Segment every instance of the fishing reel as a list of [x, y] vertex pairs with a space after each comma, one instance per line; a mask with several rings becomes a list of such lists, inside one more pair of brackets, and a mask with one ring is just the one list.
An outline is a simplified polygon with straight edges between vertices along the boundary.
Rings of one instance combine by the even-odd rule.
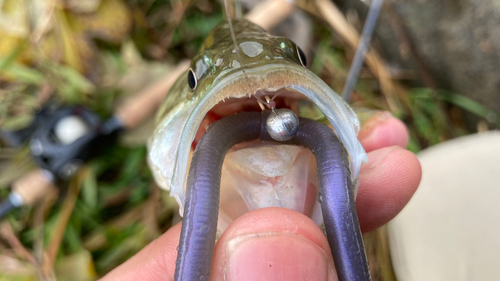
[[36, 114], [32, 123], [26, 128], [16, 131], [1, 131], [1, 136], [4, 141], [11, 146], [18, 147], [29, 141], [30, 151], [36, 163], [41, 169], [51, 173], [54, 178], [65, 181], [69, 180], [82, 164], [86, 160], [94, 156], [104, 147], [114, 141], [117, 135], [123, 128], [122, 124], [117, 118], [113, 117], [104, 122], [100, 118], [96, 113], [82, 106], [61, 106], [57, 102], [51, 101]]
[[103, 123], [99, 117], [93, 112], [83, 107], [79, 106], [66, 107], [48, 108], [44, 114], [44, 120], [36, 129], [31, 137], [29, 144], [31, 152], [36, 162], [41, 169], [48, 171], [56, 178], [62, 180], [68, 180], [75, 173], [85, 160], [96, 155], [102, 148], [114, 141], [117, 134], [123, 127], [116, 118], [112, 118]]
[[41, 111], [36, 114], [34, 120], [27, 128], [16, 131], [0, 131], [0, 135], [7, 144], [18, 147], [28, 142], [32, 156], [39, 167], [12, 183], [12, 191], [6, 201], [0, 203], [0, 220], [14, 208], [32, 203], [42, 196], [54, 181], [68, 181], [85, 161], [96, 154], [105, 146], [114, 141], [117, 135], [123, 127], [116, 117], [112, 117], [103, 123], [97, 114], [81, 106], [62, 106], [51, 100]]

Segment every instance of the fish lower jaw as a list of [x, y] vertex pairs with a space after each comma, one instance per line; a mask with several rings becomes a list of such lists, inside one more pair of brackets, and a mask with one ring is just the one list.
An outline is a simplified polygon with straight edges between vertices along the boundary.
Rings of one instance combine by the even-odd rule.
[[235, 219], [253, 210], [270, 207], [282, 207], [302, 213], [312, 219], [319, 227], [323, 222], [320, 205], [317, 201], [318, 188], [315, 158], [309, 150], [303, 147], [258, 141], [253, 141], [233, 148], [226, 156], [222, 170], [220, 203], [218, 225], [218, 233], [222, 234]]

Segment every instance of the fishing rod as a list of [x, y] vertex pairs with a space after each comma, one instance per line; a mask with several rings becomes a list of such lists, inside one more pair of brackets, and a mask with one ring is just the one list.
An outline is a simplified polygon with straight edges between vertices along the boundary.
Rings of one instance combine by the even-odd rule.
[[367, 50], [368, 50], [370, 41], [373, 34], [380, 11], [384, 0], [373, 0], [370, 6], [367, 17], [364, 24], [360, 40], [350, 69], [341, 95], [344, 100], [350, 103], [351, 96], [357, 81], [358, 81], [360, 71], [362, 67]]
[[12, 132], [4, 131], [0, 132], [2, 139], [12, 146], [20, 146], [24, 143], [29, 142], [30, 152], [38, 167], [21, 178], [11, 184], [12, 190], [7, 199], [0, 204], [0, 220], [4, 218], [10, 211], [18, 207], [32, 204], [42, 197], [53, 183], [57, 181], [68, 181], [76, 172], [84, 162], [98, 154], [102, 149], [115, 141], [117, 136], [122, 132], [136, 127], [155, 111], [170, 88], [180, 74], [187, 69], [188, 61], [179, 64], [164, 78], [131, 98], [116, 110], [113, 116], [107, 120], [102, 121], [95, 112], [81, 106], [61, 106], [54, 101], [49, 101], [40, 112], [35, 115], [34, 122], [24, 129]]

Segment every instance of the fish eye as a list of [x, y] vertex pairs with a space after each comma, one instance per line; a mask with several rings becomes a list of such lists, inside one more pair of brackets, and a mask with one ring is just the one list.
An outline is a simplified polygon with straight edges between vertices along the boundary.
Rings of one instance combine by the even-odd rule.
[[296, 45], [296, 49], [298, 58], [299, 58], [300, 62], [302, 65], [302, 66], [306, 67], [307, 65], [307, 59], [304, 53], [301, 48]]
[[196, 76], [192, 68], [191, 67], [188, 71], [188, 84], [191, 90], [195, 90], [197, 86], [197, 81]]

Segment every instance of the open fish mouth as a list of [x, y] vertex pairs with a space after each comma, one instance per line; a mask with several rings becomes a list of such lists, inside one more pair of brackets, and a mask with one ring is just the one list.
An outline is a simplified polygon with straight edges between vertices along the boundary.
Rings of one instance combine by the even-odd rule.
[[[319, 225], [323, 222], [320, 206], [317, 202], [318, 186], [315, 157], [310, 150], [300, 146], [292, 145], [287, 142], [281, 143], [269, 141], [255, 140], [233, 146], [226, 156], [222, 168], [220, 202], [218, 226], [219, 234], [223, 232], [236, 218], [252, 210], [269, 207], [282, 207], [297, 211], [309, 217]], [[223, 117], [242, 112], [260, 112], [261, 108], [257, 103], [256, 98], [252, 96], [248, 98], [231, 98], [219, 103], [208, 112], [199, 128], [193, 143], [194, 148], [210, 125]], [[274, 100], [277, 108], [286, 108], [292, 110], [299, 116], [303, 113], [301, 109], [315, 106], [301, 94], [291, 90], [281, 89], [277, 92], [266, 92], [271, 97], [278, 94]]]
[[[360, 164], [367, 156], [356, 137], [359, 130], [359, 122], [351, 108], [320, 79], [307, 69], [291, 63], [268, 64], [230, 71], [223, 73], [202, 93], [194, 92], [191, 100], [181, 101], [162, 117], [149, 144], [149, 161], [156, 181], [163, 189], [169, 189], [179, 204], [182, 215], [186, 191], [186, 182], [191, 152], [211, 124], [222, 117], [245, 111], [261, 111], [255, 96], [265, 93], [270, 97], [275, 96], [276, 108], [288, 108], [300, 116], [304, 114], [301, 110], [303, 104], [308, 108], [317, 107], [331, 124], [347, 152], [351, 174], [352, 188], [356, 195]], [[298, 211], [308, 216], [320, 226], [323, 222], [320, 206], [316, 199], [318, 192], [315, 158], [308, 149], [298, 146], [273, 142], [253, 141], [234, 146], [226, 156], [222, 171], [220, 205], [218, 231], [220, 235], [234, 219], [254, 209], [269, 207], [283, 207]]]

